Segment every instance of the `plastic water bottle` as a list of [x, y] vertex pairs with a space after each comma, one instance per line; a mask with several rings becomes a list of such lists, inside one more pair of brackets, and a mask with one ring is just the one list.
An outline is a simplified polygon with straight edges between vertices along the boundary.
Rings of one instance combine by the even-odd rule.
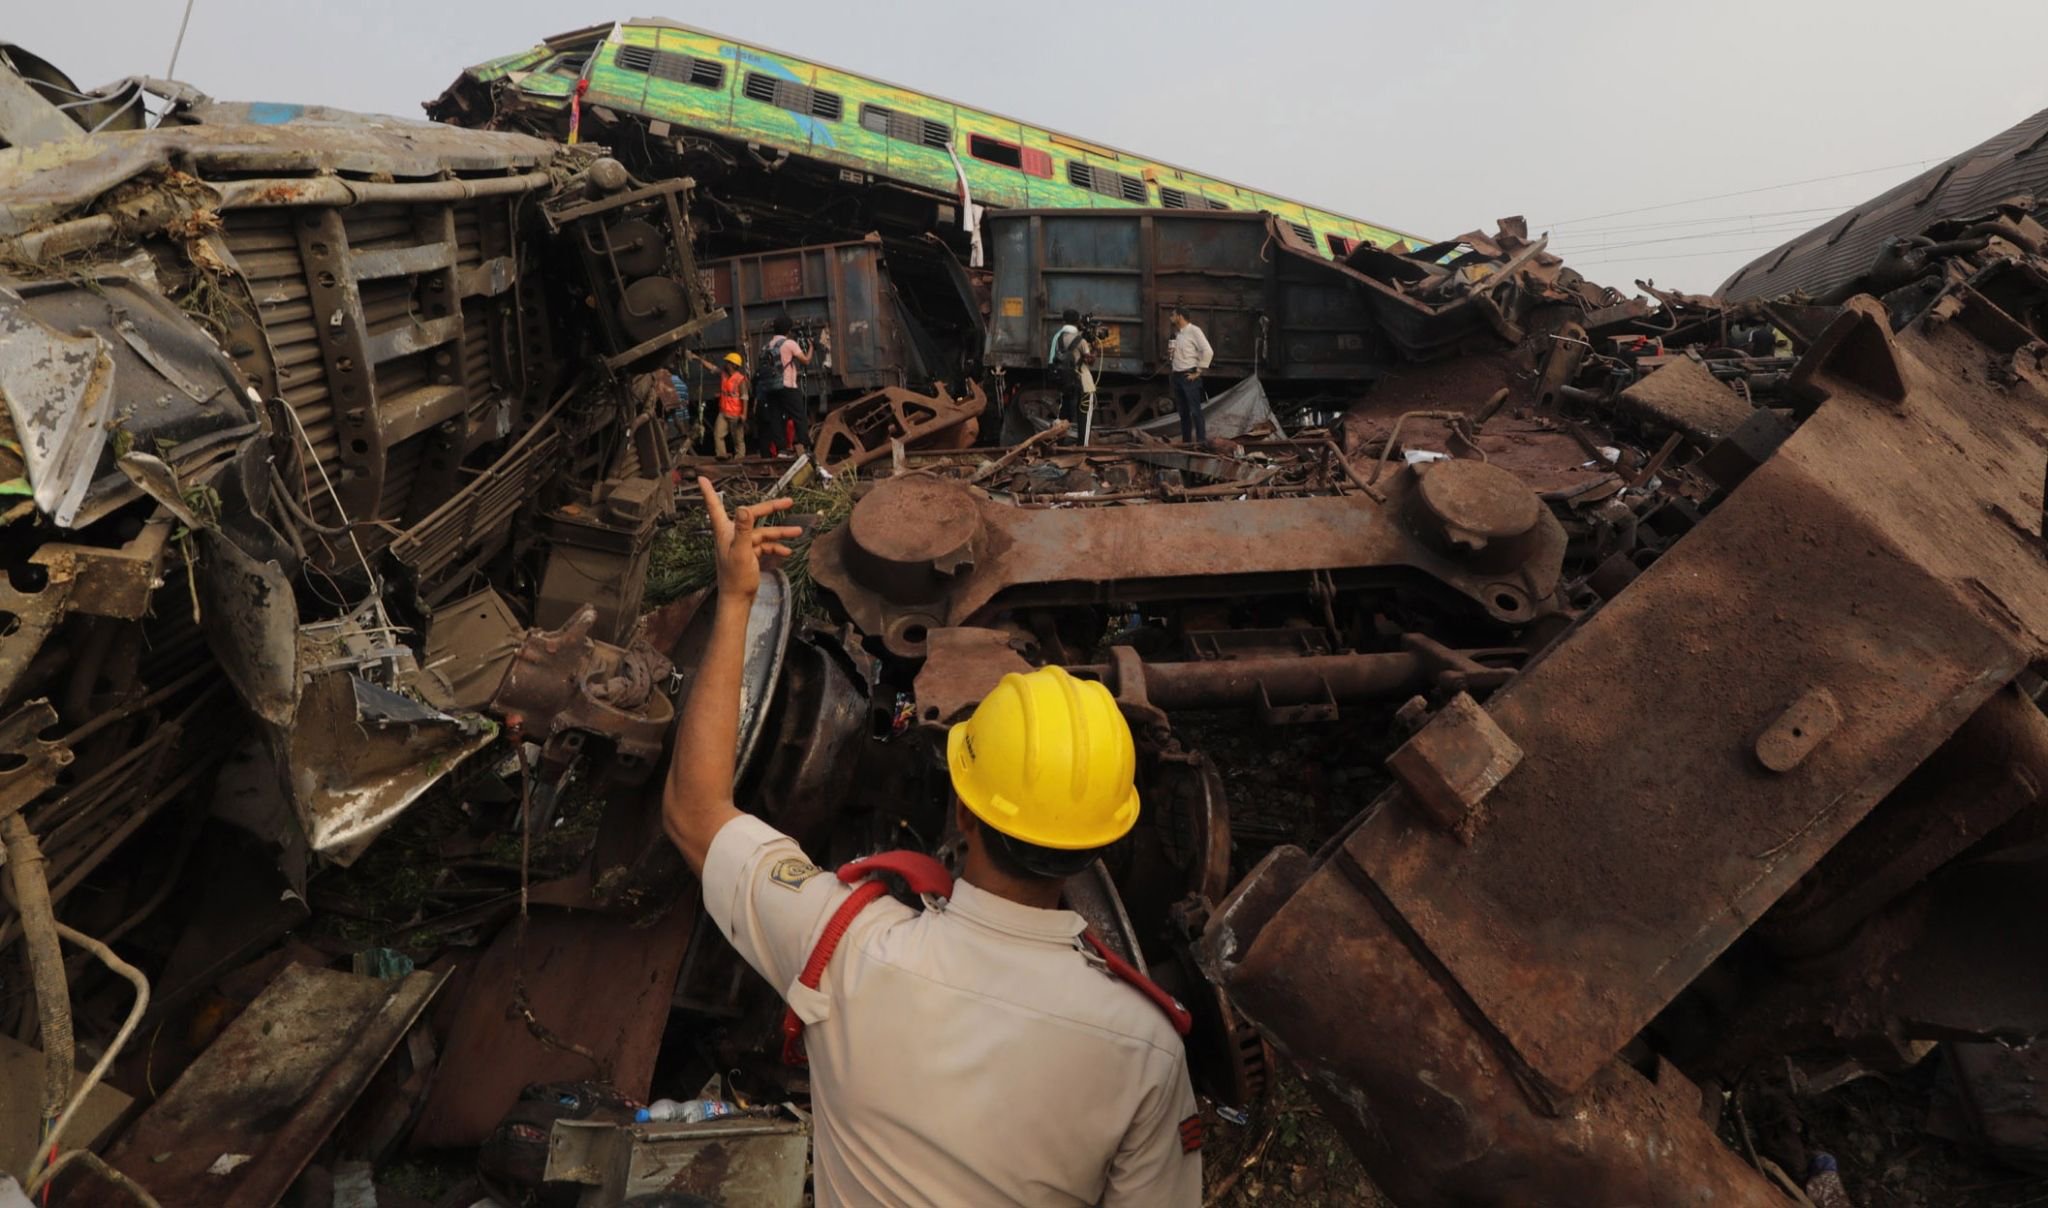
[[635, 1114], [635, 1123], [658, 1122], [695, 1123], [734, 1115], [738, 1111], [733, 1104], [719, 1100], [697, 1099], [681, 1102], [665, 1098], [654, 1101], [645, 1108], [638, 1109]]
[[1816, 1208], [1855, 1208], [1839, 1175], [1836, 1159], [1828, 1153], [1816, 1152], [1811, 1156], [1808, 1180], [1803, 1189]]

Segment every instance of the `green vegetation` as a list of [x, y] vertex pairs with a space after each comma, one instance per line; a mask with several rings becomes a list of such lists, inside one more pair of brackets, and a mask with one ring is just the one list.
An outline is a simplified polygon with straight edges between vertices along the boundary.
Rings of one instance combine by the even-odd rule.
[[[646, 594], [646, 607], [654, 608], [714, 584], [715, 560], [709, 528], [701, 507], [687, 507], [676, 524], [658, 539], [652, 552]], [[828, 481], [814, 480], [789, 492], [795, 503], [789, 515], [814, 519], [811, 540], [844, 523], [856, 499], [856, 478], [849, 472]], [[792, 599], [799, 616], [823, 619], [825, 614], [809, 570], [809, 540], [793, 546], [794, 554], [780, 566], [790, 582]], [[764, 493], [735, 486], [726, 489], [726, 504], [730, 509], [761, 501]]]

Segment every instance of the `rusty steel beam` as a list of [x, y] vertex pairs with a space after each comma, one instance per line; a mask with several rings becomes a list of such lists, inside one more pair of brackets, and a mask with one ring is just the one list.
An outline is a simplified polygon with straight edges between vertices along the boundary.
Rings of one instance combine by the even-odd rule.
[[846, 524], [818, 538], [811, 549], [813, 574], [865, 633], [881, 635], [891, 651], [909, 658], [923, 655], [929, 633], [1025, 604], [1077, 604], [1250, 595], [1411, 582], [1429, 586], [1497, 624], [1521, 624], [1563, 610], [1556, 590], [1566, 542], [1561, 525], [1513, 473], [1480, 462], [1455, 461], [1402, 469], [1383, 483], [1384, 501], [1365, 496], [1283, 498], [1101, 509], [1020, 509], [958, 482], [918, 475], [882, 480], [859, 501]]
[[[1144, 697], [1153, 705], [1166, 710], [1245, 707], [1282, 702], [1327, 702], [1329, 706], [1412, 694], [1427, 687], [1437, 666], [1413, 651], [1138, 663]], [[1121, 689], [1126, 663], [1069, 667], [1075, 675], [1104, 680]]]

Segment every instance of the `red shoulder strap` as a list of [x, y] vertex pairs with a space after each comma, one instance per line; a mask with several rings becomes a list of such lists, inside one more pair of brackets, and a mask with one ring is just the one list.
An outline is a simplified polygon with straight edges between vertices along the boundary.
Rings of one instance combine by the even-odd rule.
[[[913, 892], [921, 896], [950, 897], [954, 879], [941, 862], [929, 855], [907, 851], [891, 851], [848, 863], [836, 872], [843, 883], [862, 882], [830, 917], [799, 976], [799, 984], [816, 990], [836, 948], [860, 912], [888, 892], [888, 886], [877, 874], [899, 875]], [[783, 1061], [790, 1066], [808, 1065], [802, 1044], [803, 1022], [793, 1008], [786, 1008], [782, 1026], [784, 1040]]]
[[901, 877], [914, 894], [950, 897], [954, 879], [942, 862], [931, 856], [916, 852], [899, 850], [882, 853], [846, 864], [836, 872], [840, 881], [851, 884], [880, 873], [890, 873]]
[[[888, 892], [888, 885], [876, 874], [893, 874], [902, 878], [911, 891], [921, 896], [950, 897], [954, 879], [941, 862], [929, 855], [907, 851], [891, 851], [848, 863], [837, 870], [838, 879], [847, 884], [860, 883], [829, 919], [798, 978], [800, 985], [816, 990], [839, 943], [862, 910]], [[1091, 931], [1082, 931], [1083, 940], [1116, 978], [1130, 985], [1163, 1012], [1178, 1035], [1186, 1037], [1192, 1029], [1192, 1018], [1186, 1007], [1109, 948]], [[786, 1008], [782, 1028], [784, 1039], [783, 1061], [789, 1066], [807, 1065], [802, 1042], [804, 1023], [792, 1008]]]
[[1084, 930], [1081, 937], [1103, 962], [1114, 976], [1130, 985], [1149, 1000], [1165, 1014], [1177, 1034], [1185, 1038], [1192, 1029], [1192, 1017], [1186, 1008], [1176, 999], [1113, 951], [1091, 930]]

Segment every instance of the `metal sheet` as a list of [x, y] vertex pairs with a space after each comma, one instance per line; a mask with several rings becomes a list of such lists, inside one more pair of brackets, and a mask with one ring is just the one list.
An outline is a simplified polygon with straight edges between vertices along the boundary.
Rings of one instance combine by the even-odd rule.
[[579, 1208], [613, 1208], [629, 1197], [666, 1192], [706, 1197], [728, 1208], [790, 1208], [803, 1202], [812, 1131], [809, 1120], [731, 1117], [691, 1124], [665, 1123], [622, 1125], [584, 1120], [556, 1120], [551, 1131], [545, 1178], [552, 1183], [586, 1184], [588, 1188], [576, 1201]]
[[[162, 1203], [254, 1208], [276, 1203], [434, 995], [446, 975], [420, 972], [396, 982], [290, 965], [105, 1154], [108, 1162], [144, 1186]], [[93, 1188], [69, 1201], [75, 1204], [121, 1204], [126, 1198]]]
[[879, 237], [863, 241], [815, 245], [707, 261], [701, 266], [716, 305], [725, 309], [727, 317], [704, 328], [699, 344], [711, 360], [724, 351], [740, 350], [751, 361], [762, 354], [776, 318], [787, 317], [797, 326], [829, 335], [829, 370], [819, 361], [809, 372], [828, 391], [872, 390], [928, 382], [932, 375], [902, 323]]
[[[1490, 715], [1527, 757], [1478, 807], [1468, 846], [1395, 799], [1355, 831], [1344, 849], [1540, 1081], [1573, 1092], [1990, 695], [2048, 648], [2048, 570], [2032, 532], [2001, 517], [2039, 516], [2040, 455], [2014, 452], [2048, 442], [2048, 394], [2037, 379], [2000, 389], [1982, 376], [1983, 346], [1953, 324], [1888, 340], [1879, 309], [1813, 378], [1834, 397], [1680, 544], [1487, 704]], [[1841, 704], [1840, 726], [1793, 767], [1770, 772], [1754, 748], [1760, 733], [1796, 703], [1823, 688]], [[1915, 385], [1899, 404], [1873, 393], [1901, 380]]]
[[1681, 1078], [1654, 1084], [1619, 1062], [1605, 1065], [1588, 1093], [1558, 1113], [1537, 1108], [1517, 1072], [1473, 1022], [1456, 992], [1381, 912], [1352, 869], [1335, 859], [1318, 868], [1297, 848], [1278, 848], [1219, 907], [1206, 932], [1204, 968], [1302, 1073], [1314, 1098], [1383, 1191], [1404, 1208], [1454, 1208], [1510, 1204], [1518, 1208], [1582, 1208], [1586, 1205], [1702, 1205], [1783, 1208], [1776, 1190], [1732, 1153], [1702, 1118], [1700, 1092]]
[[1392, 356], [1376, 335], [1360, 278], [1318, 254], [1278, 242], [1267, 216], [1256, 212], [1079, 210], [1013, 210], [989, 214], [985, 221], [995, 303], [990, 319], [988, 363], [1008, 369], [1042, 368], [1065, 308], [1091, 316], [1108, 329], [1095, 366], [1097, 374], [1144, 376], [1164, 368], [1170, 308], [1183, 306], [1213, 345], [1215, 371], [1226, 378], [1261, 374], [1274, 381], [1362, 381], [1377, 377]]
[[62, 527], [71, 526], [92, 482], [117, 395], [113, 346], [95, 331], [64, 335], [40, 322], [18, 294], [0, 288], [0, 401], [5, 401], [37, 507]]
[[[529, 1083], [601, 1078], [632, 1098], [646, 1100], [676, 980], [699, 906], [694, 898], [684, 898], [650, 926], [622, 916], [536, 910], [526, 927], [522, 953], [518, 923], [505, 927], [470, 972], [461, 1000], [441, 1033], [444, 1050], [435, 1085], [411, 1141], [414, 1148], [425, 1149], [480, 1145]], [[551, 1046], [538, 1039], [516, 1006], [522, 981], [527, 990], [533, 1018], [552, 1035], [595, 1053], [600, 1069], [580, 1054]]]

